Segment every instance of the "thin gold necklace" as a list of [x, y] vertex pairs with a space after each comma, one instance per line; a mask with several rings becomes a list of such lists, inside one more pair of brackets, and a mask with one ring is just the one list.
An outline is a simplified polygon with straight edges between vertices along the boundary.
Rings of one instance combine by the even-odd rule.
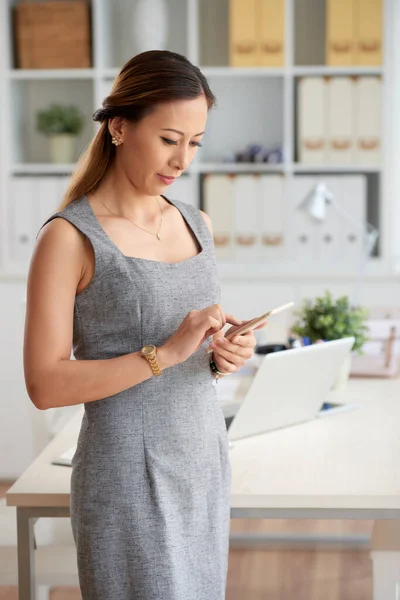
[[159, 227], [157, 233], [154, 233], [143, 228], [137, 224], [135, 223], [130, 219], [121, 215], [119, 215], [110, 210], [102, 201], [103, 206], [112, 214], [119, 217], [123, 218], [131, 223], [140, 229], [152, 235], [156, 236], [158, 240], [161, 240], [159, 233], [161, 229], [163, 218], [163, 211], [160, 204], [160, 203], [157, 197], [157, 202], [158, 202], [161, 214], [161, 218]]

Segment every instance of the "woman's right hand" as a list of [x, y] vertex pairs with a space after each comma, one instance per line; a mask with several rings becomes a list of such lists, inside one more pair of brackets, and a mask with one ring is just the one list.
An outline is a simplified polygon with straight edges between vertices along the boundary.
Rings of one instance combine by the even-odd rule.
[[218, 332], [228, 323], [234, 325], [240, 325], [241, 321], [229, 314], [224, 313], [220, 304], [215, 304], [200, 310], [193, 310], [188, 313], [176, 331], [167, 341], [164, 345], [158, 348], [157, 353], [159, 360], [160, 366], [168, 367], [185, 361], [194, 353], [209, 336], [212, 336]]

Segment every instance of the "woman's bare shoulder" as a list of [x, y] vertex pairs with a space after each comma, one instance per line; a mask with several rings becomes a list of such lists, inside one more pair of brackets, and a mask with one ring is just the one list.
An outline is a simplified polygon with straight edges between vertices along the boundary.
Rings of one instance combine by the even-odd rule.
[[40, 271], [50, 267], [50, 263], [53, 267], [57, 262], [64, 272], [66, 268], [70, 267], [73, 272], [82, 274], [85, 269], [87, 254], [87, 238], [81, 231], [65, 218], [57, 217], [45, 224], [40, 231], [37, 238], [32, 258], [31, 267]]

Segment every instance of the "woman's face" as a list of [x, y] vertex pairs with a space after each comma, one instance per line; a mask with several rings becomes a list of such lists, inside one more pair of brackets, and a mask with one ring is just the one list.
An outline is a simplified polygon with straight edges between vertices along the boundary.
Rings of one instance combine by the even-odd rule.
[[146, 195], [154, 196], [162, 194], [168, 186], [188, 168], [196, 153], [205, 130], [208, 110], [206, 99], [203, 95], [195, 99], [162, 103], [150, 114], [136, 124], [124, 120], [120, 121], [114, 120], [115, 126], [110, 122], [113, 134], [117, 133], [123, 142], [116, 150], [116, 159], [130, 181], [137, 191]]

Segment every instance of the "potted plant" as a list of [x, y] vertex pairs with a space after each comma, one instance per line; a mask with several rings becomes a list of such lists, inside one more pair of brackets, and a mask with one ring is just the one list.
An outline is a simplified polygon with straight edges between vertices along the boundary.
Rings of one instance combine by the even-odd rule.
[[[363, 345], [368, 339], [368, 328], [366, 324], [368, 313], [366, 309], [359, 307], [351, 306], [348, 296], [343, 296], [335, 300], [330, 292], [326, 291], [324, 296], [318, 297], [313, 301], [306, 299], [301, 309], [295, 312], [297, 319], [292, 328], [292, 332], [302, 338], [307, 337], [312, 344], [321, 341], [329, 341], [351, 336], [356, 339], [352, 350], [361, 353]], [[351, 356], [344, 364], [334, 385], [336, 389], [343, 386], [348, 380], [351, 364]]]
[[70, 106], [51, 104], [48, 108], [37, 113], [37, 128], [39, 132], [49, 137], [49, 147], [51, 160], [55, 163], [69, 163], [74, 162], [76, 138], [83, 128], [84, 117], [76, 106]]

